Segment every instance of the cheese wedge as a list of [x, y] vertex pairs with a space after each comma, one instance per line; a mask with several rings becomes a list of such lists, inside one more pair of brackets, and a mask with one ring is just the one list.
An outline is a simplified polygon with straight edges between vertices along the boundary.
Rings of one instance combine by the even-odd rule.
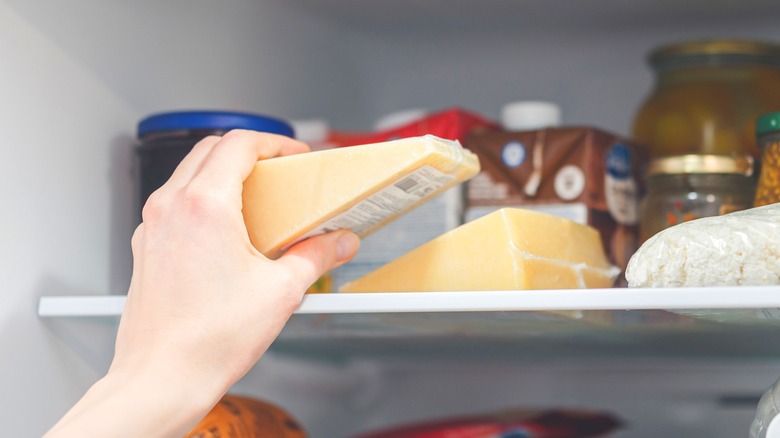
[[262, 253], [271, 258], [277, 258], [291, 245], [310, 236], [338, 229], [350, 229], [360, 236], [364, 237], [443, 191], [460, 183], [477, 174], [480, 169], [477, 157], [456, 142], [428, 135], [368, 145], [339, 148], [259, 161], [243, 186], [243, 215], [252, 244]]
[[415, 249], [393, 261], [340, 288], [340, 292], [387, 292], [551, 289], [592, 288], [610, 287], [621, 270], [610, 264], [606, 258], [598, 232], [592, 228], [554, 215], [523, 209], [505, 208], [463, 225]]

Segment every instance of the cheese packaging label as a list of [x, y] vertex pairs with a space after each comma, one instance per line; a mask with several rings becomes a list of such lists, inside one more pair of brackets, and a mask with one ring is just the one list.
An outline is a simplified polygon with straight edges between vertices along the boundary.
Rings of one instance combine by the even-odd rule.
[[453, 176], [445, 174], [430, 166], [426, 165], [365, 199], [341, 214], [325, 222], [292, 243], [293, 244], [312, 236], [341, 229], [349, 229], [358, 234], [364, 234], [377, 225], [391, 218], [399, 215], [428, 196], [453, 180]]

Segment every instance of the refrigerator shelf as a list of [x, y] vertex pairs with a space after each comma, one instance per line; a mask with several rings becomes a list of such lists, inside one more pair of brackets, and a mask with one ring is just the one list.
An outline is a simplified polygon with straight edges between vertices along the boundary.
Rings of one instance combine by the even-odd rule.
[[[566, 311], [607, 310], [681, 310], [692, 309], [721, 310], [727, 317], [729, 309], [740, 311], [748, 310], [759, 319], [780, 319], [780, 286], [743, 286], [731, 287], [660, 288], [655, 289], [641, 288], [632, 289], [626, 288], [554, 290], [381, 293], [323, 294], [307, 295], [296, 314], [395, 313], [441, 312]], [[44, 296], [39, 299], [38, 315], [42, 317], [120, 316], [125, 299], [124, 295], [107, 295], [103, 296]]]
[[[780, 344], [780, 286], [664, 289], [612, 289], [351, 294], [308, 295], [272, 347], [276, 353], [316, 360], [339, 361], [362, 358], [401, 362], [418, 361], [422, 358], [465, 360], [502, 360], [525, 361], [568, 359], [589, 360], [619, 359], [638, 360], [675, 358], [690, 359], [722, 358], [769, 360], [780, 359], [780, 352], [775, 346]], [[49, 296], [40, 298], [39, 317], [119, 318], [124, 301], [124, 296]]]

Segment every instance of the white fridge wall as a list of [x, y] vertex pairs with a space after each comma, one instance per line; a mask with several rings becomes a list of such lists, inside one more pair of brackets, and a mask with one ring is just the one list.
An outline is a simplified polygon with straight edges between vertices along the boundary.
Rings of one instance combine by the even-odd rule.
[[[221, 108], [259, 112], [286, 118], [319, 116], [334, 110], [347, 114], [362, 114], [360, 93], [342, 93], [345, 86], [359, 84], [358, 70], [353, 67], [354, 54], [349, 45], [341, 44], [342, 31], [309, 14], [300, 13], [282, 0], [221, 2], [176, 0], [162, 2], [150, 0], [128, 2], [113, 0], [77, 0], [65, 3], [33, 2], [22, 0], [3, 0], [13, 9], [35, 24], [39, 31], [55, 41], [83, 65], [94, 72], [140, 114], [174, 109]], [[310, 109], [311, 103], [318, 103], [318, 107]]]
[[[80, 331], [78, 325], [63, 328], [77, 333], [59, 330], [56, 325], [44, 324], [35, 315], [37, 297], [47, 293], [105, 293], [109, 287], [114, 266], [126, 264], [129, 260], [122, 248], [112, 248], [116, 240], [128, 234], [120, 228], [127, 224], [124, 196], [130, 180], [129, 169], [114, 166], [120, 150], [127, 145], [128, 121], [135, 117], [130, 107], [98, 78], [5, 4], [0, 2], [0, 57], [3, 65], [0, 84], [0, 128], [3, 143], [0, 154], [0, 193], [5, 206], [2, 221], [2, 257], [0, 281], [3, 299], [0, 308], [0, 347], [4, 351], [0, 366], [0, 386], [5, 394], [0, 400], [0, 412], [11, 436], [39, 436], [103, 370], [85, 360], [81, 353], [105, 357], [111, 353], [111, 331], [92, 333]], [[61, 341], [72, 334], [83, 348], [81, 352]]]
[[[683, 15], [685, 24], [649, 15], [627, 14], [636, 7], [637, 1], [604, 1], [573, 2], [557, 0], [550, 2], [471, 2], [445, 1], [420, 3], [421, 14], [408, 2], [387, 2], [386, 27], [360, 26], [364, 33], [358, 41], [366, 104], [372, 117], [407, 108], [437, 109], [452, 106], [464, 106], [498, 120], [502, 104], [517, 100], [551, 100], [561, 105], [564, 123], [593, 125], [624, 135], [630, 133], [633, 114], [653, 86], [652, 72], [645, 61], [649, 51], [666, 42], [721, 36], [777, 40], [780, 36], [776, 24], [780, 11], [777, 5], [767, 5], [768, 13], [745, 18], [721, 8], [722, 14], [713, 18], [703, 14]], [[658, 3], [676, 12], [696, 1]], [[437, 25], [433, 11], [435, 4], [447, 18]], [[489, 13], [490, 4], [503, 5], [504, 15], [499, 12]], [[397, 22], [403, 31], [392, 32], [391, 26]], [[370, 8], [354, 8], [365, 12], [360, 17], [366, 19]], [[488, 14], [501, 25], [488, 25]]]

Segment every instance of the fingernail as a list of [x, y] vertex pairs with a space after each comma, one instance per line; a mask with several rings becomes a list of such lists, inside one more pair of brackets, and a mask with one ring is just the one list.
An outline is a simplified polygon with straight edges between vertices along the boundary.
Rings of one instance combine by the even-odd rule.
[[336, 242], [337, 255], [339, 261], [342, 261], [353, 256], [357, 251], [361, 242], [355, 233], [349, 231], [341, 233]]

